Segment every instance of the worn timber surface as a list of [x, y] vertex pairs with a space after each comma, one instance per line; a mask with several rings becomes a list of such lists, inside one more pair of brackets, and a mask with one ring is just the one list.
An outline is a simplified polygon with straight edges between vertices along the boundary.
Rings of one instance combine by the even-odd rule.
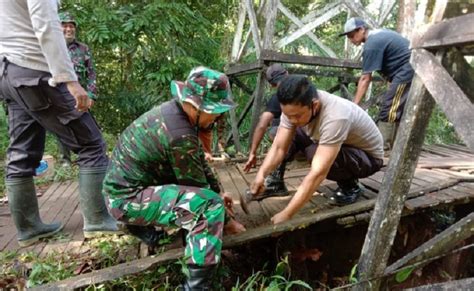
[[[362, 220], [366, 222], [373, 207], [386, 168], [370, 177], [360, 180], [366, 189], [364, 195], [353, 205], [341, 207], [330, 205], [328, 198], [337, 187], [335, 183], [327, 180], [322, 184], [309, 202], [287, 225], [274, 228], [270, 226], [270, 218], [286, 206], [291, 197], [274, 197], [249, 204], [251, 215], [245, 215], [239, 205], [238, 192], [244, 192], [255, 175], [256, 169], [245, 175], [242, 170], [243, 164], [235, 163], [219, 164], [215, 162], [214, 167], [225, 190], [233, 194], [237, 219], [246, 225], [249, 232], [226, 238], [225, 245], [229, 247], [272, 235], [272, 232], [282, 232], [327, 219], [337, 219], [338, 223], [349, 224]], [[409, 198], [405, 204], [405, 211], [410, 212], [446, 204], [469, 203], [474, 200], [474, 154], [464, 146], [456, 145], [428, 145], [423, 148], [411, 186]], [[64, 224], [64, 229], [58, 237], [26, 248], [19, 248], [16, 239], [16, 231], [12, 223], [7, 203], [0, 204], [0, 251], [15, 250], [22, 252], [32, 251], [43, 256], [52, 251], [67, 252], [84, 252], [87, 247], [82, 232], [83, 225], [78, 198], [78, 185], [76, 180], [53, 184], [38, 198], [41, 216], [45, 222], [60, 221]], [[295, 191], [308, 171], [308, 164], [303, 161], [296, 161], [289, 165], [285, 177], [285, 181], [291, 193]]]

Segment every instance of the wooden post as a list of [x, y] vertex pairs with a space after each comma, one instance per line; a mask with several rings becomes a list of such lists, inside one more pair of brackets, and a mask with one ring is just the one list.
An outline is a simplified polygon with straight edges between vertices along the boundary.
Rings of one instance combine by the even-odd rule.
[[259, 34], [258, 25], [254, 8], [253, 7], [253, 1], [249, 0], [245, 0], [246, 8], [249, 18], [251, 28], [253, 37], [255, 50], [257, 54], [257, 58], [258, 57], [260, 56], [261, 48], [260, 38]]
[[241, 0], [240, 3], [239, 7], [239, 11], [238, 22], [236, 32], [234, 37], [231, 55], [231, 63], [237, 62], [239, 54], [240, 48], [243, 32], [246, 16], [246, 11], [245, 0]]
[[[265, 15], [266, 19], [264, 31], [263, 45], [263, 49], [272, 49], [273, 45], [273, 38], [277, 13], [278, 0], [267, 0], [266, 5], [266, 11]], [[262, 99], [266, 84], [265, 71], [268, 67], [264, 66], [263, 69], [257, 77], [258, 78], [255, 92], [255, 96], [254, 105], [252, 113], [252, 118], [249, 144], [251, 144], [253, 136], [253, 133], [258, 122], [262, 105]], [[258, 59], [261, 59], [261, 50], [257, 55]]]
[[[383, 274], [390, 254], [406, 196], [409, 190], [420, 151], [423, 144], [426, 128], [435, 103], [433, 99], [428, 95], [421, 79], [415, 75], [409, 94], [404, 118], [401, 123], [387, 171], [383, 179], [361, 254], [358, 265], [358, 275], [361, 282]], [[381, 282], [376, 280], [355, 286], [352, 290], [378, 290]]]

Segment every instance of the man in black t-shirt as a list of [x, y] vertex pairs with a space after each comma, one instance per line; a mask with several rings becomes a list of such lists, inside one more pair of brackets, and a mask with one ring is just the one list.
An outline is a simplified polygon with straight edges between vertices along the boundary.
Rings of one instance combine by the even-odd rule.
[[354, 97], [354, 103], [359, 104], [365, 94], [372, 79], [372, 73], [375, 71], [379, 72], [390, 84], [388, 89], [385, 94], [381, 104], [377, 123], [384, 139], [384, 151], [390, 151], [392, 147], [400, 119], [401, 119], [411, 83], [414, 75], [414, 71], [409, 62], [411, 53], [409, 47], [409, 41], [395, 31], [384, 29], [369, 30], [365, 21], [360, 18], [351, 18], [346, 23], [344, 27], [344, 31], [341, 35], [346, 35], [351, 42], [357, 46], [364, 43], [362, 58], [362, 74], [359, 80], [356, 93]]
[[[257, 159], [256, 154], [259, 146], [266, 132], [272, 141], [276, 135], [277, 130], [280, 123], [280, 118], [282, 111], [276, 94], [273, 94], [267, 103], [265, 111], [261, 115], [254, 132], [250, 149], [249, 157], [244, 167], [244, 171], [248, 172], [251, 168], [255, 167]], [[256, 199], [260, 200], [272, 196], [284, 196], [288, 195], [288, 191], [283, 181], [286, 163], [292, 160], [295, 154], [299, 151], [304, 151], [309, 146], [313, 144], [312, 140], [299, 128], [296, 132], [295, 136], [285, 159], [277, 168], [276, 170], [269, 175], [265, 181], [265, 186], [266, 190], [260, 195]], [[280, 64], [274, 64], [266, 70], [266, 79], [273, 88], [278, 88], [279, 84], [288, 74], [287, 70], [283, 68]]]

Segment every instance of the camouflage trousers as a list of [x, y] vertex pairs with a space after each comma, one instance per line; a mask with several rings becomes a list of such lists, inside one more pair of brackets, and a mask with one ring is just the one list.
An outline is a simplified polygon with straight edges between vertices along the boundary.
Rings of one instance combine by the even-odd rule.
[[176, 227], [187, 230], [185, 254], [188, 264], [205, 266], [217, 264], [220, 260], [225, 212], [223, 200], [217, 193], [209, 189], [169, 184], [155, 187], [149, 187], [141, 191], [134, 197], [123, 199], [108, 197], [108, 205], [110, 213], [118, 220], [127, 224], [140, 225], [152, 225]]

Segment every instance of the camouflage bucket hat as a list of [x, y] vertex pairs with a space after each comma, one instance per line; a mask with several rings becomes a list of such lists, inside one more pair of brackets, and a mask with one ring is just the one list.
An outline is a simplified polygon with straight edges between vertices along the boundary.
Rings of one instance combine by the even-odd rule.
[[221, 114], [235, 107], [235, 104], [232, 100], [229, 81], [226, 75], [220, 72], [204, 67], [197, 67], [192, 70], [185, 82], [173, 81], [171, 83], [171, 94], [181, 102], [188, 102], [201, 111], [211, 114]]
[[63, 12], [59, 13], [59, 18], [61, 23], [73, 23], [76, 27], [77, 25], [77, 24], [74, 17], [68, 12]]

